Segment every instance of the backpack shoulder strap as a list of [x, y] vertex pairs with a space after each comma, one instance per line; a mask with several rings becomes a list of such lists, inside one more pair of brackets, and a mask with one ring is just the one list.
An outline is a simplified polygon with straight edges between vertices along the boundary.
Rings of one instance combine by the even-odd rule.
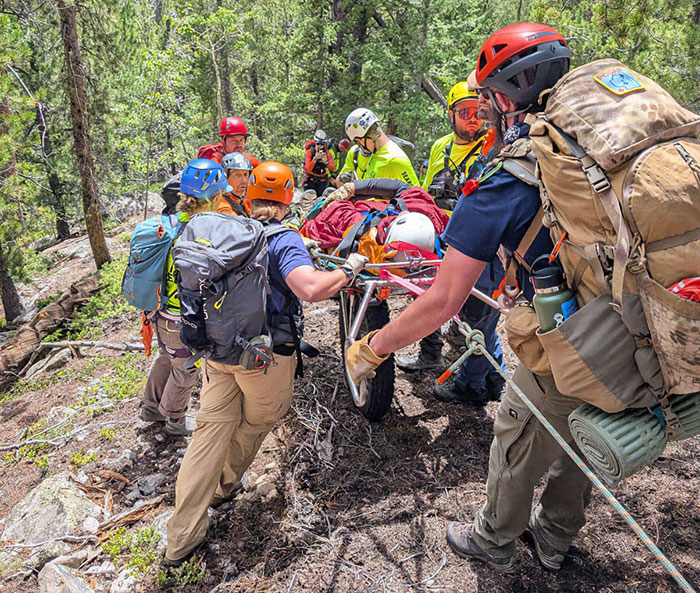
[[277, 235], [282, 234], [286, 232], [298, 232], [294, 229], [290, 228], [278, 221], [268, 221], [263, 224], [263, 233], [266, 238], [269, 239]]
[[[597, 195], [616, 231], [616, 243], [614, 251], [614, 258], [612, 280], [612, 306], [619, 314], [622, 310], [622, 295], [625, 271], [631, 259], [632, 236], [621, 209], [620, 202], [605, 172], [595, 160], [587, 154], [581, 145], [577, 143], [575, 139], [551, 122], [548, 123], [562, 136], [571, 152], [579, 161], [583, 172]], [[629, 267], [634, 274], [644, 273], [644, 266], [638, 264]]]
[[499, 154], [496, 160], [502, 162], [502, 167], [507, 171], [520, 180], [529, 185], [539, 187], [540, 183], [536, 173], [536, 160], [530, 149], [530, 138], [520, 138], [513, 143], [503, 148]]

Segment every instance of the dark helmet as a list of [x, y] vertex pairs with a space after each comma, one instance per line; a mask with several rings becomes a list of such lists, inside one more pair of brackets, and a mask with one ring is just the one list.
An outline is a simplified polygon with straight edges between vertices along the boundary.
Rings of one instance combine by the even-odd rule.
[[569, 70], [570, 60], [570, 52], [563, 36], [555, 29], [546, 25], [533, 23], [517, 23], [500, 29], [489, 37], [480, 50], [477, 61], [476, 76], [479, 85], [503, 91], [520, 109], [525, 109], [537, 102], [541, 92], [552, 87]]

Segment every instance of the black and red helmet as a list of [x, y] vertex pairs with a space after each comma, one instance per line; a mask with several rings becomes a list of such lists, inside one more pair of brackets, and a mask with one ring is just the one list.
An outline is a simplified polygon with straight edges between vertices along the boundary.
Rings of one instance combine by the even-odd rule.
[[521, 109], [536, 103], [541, 92], [553, 86], [569, 70], [570, 60], [570, 52], [563, 36], [555, 29], [547, 25], [534, 23], [517, 23], [500, 29], [489, 37], [480, 50], [477, 61], [476, 78], [480, 85], [502, 91]]

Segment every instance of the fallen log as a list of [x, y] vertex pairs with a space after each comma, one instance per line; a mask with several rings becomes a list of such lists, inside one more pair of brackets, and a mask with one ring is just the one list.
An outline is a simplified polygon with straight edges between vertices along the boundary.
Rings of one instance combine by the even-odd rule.
[[0, 391], [16, 379], [18, 367], [40, 346], [42, 339], [54, 331], [67, 319], [72, 315], [76, 306], [90, 299], [92, 295], [100, 289], [98, 275], [94, 275], [71, 285], [69, 289], [63, 293], [57, 301], [49, 304], [36, 313], [29, 322], [18, 330], [15, 335], [0, 348]]
[[119, 344], [114, 344], [102, 341], [97, 341], [79, 340], [77, 341], [43, 342], [37, 347], [41, 349], [48, 348], [93, 347], [98, 348], [111, 349], [125, 352], [128, 351], [143, 351], [145, 348], [142, 343], [136, 343], [126, 342]]

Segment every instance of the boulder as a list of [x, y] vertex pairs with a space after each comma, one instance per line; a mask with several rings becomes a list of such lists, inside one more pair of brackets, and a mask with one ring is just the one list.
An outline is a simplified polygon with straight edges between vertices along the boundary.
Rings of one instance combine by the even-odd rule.
[[20, 544], [43, 544], [32, 549], [32, 558], [28, 565], [38, 566], [59, 555], [66, 545], [59, 538], [68, 535], [79, 535], [83, 533], [83, 525], [87, 517], [100, 518], [103, 510], [94, 503], [74, 484], [68, 479], [68, 474], [62, 473], [45, 479], [12, 509], [8, 517], [1, 537], [2, 541]]
[[30, 379], [42, 372], [54, 371], [63, 367], [71, 361], [72, 354], [69, 348], [62, 348], [52, 352], [45, 358], [31, 366], [26, 375], [26, 379]]
[[94, 593], [94, 591], [84, 579], [77, 573], [73, 570], [65, 566], [58, 564], [48, 563], [40, 572], [38, 576], [39, 593]]
[[112, 584], [110, 589], [110, 593], [134, 593], [139, 582], [138, 578], [131, 574], [130, 569], [124, 569], [119, 574]]

